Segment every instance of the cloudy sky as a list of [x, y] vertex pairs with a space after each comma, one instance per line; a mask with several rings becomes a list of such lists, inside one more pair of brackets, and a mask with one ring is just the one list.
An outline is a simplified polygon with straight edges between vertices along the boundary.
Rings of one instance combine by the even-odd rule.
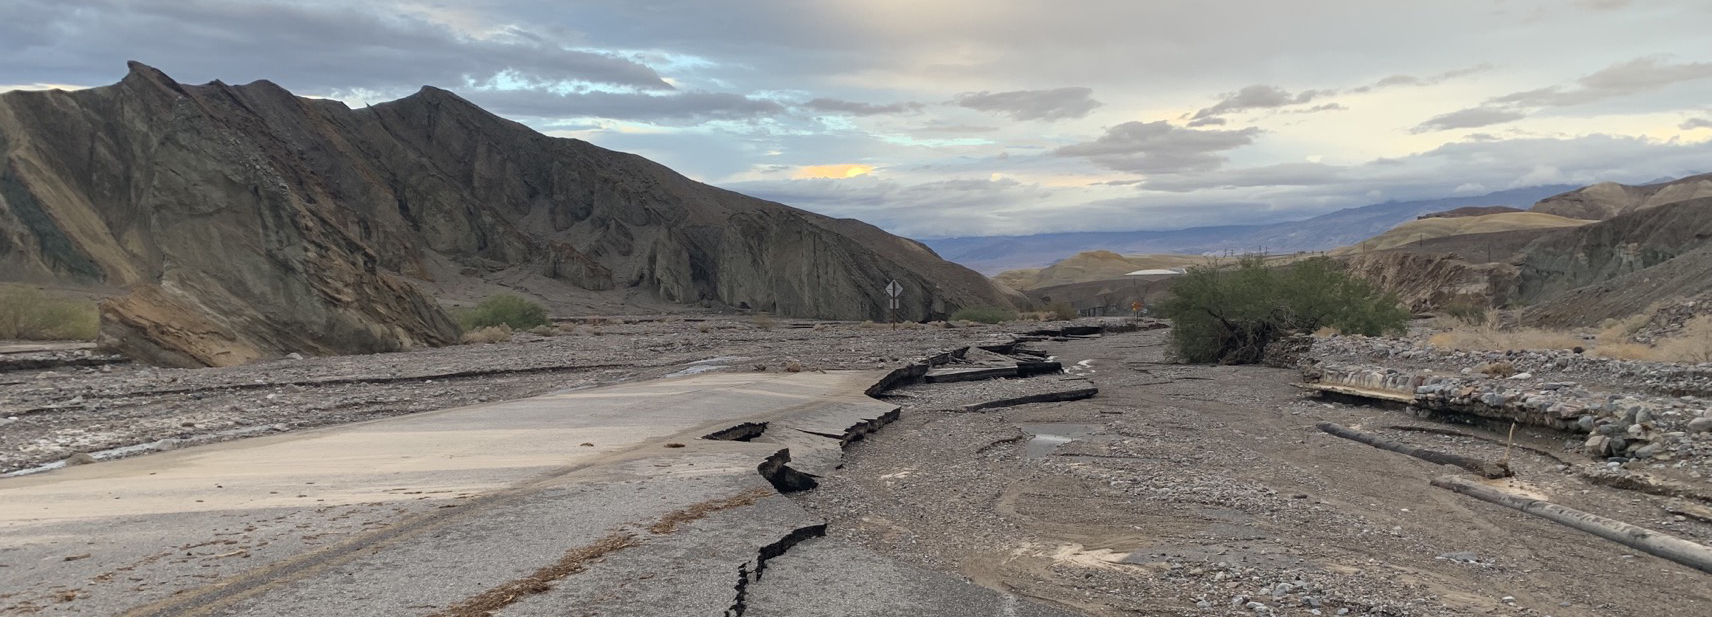
[[219, 0], [0, 0], [0, 89], [97, 86], [119, 80], [129, 59], [146, 62], [185, 82], [272, 80], [300, 94], [368, 104], [406, 96], [425, 84], [440, 86], [544, 132], [648, 156], [699, 180], [835, 216], [857, 217], [914, 237], [1169, 228], [1289, 219], [1378, 201], [1476, 194], [1546, 183], [1636, 182], [1712, 171], [1712, 0], [1157, 0], [423, 0], [419, 1]]

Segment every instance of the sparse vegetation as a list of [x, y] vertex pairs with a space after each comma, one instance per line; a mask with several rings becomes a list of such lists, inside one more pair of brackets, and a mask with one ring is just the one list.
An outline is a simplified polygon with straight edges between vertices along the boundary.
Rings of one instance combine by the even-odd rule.
[[1075, 308], [1067, 302], [1057, 302], [1046, 308], [1057, 320], [1071, 320], [1076, 319], [1079, 315]]
[[951, 315], [951, 321], [969, 321], [988, 324], [995, 324], [1015, 320], [1018, 315], [1013, 311], [999, 307], [985, 306], [962, 308]]
[[1431, 336], [1427, 342], [1434, 347], [1474, 351], [1538, 350], [1581, 350], [1594, 357], [1662, 362], [1684, 362], [1693, 363], [1712, 362], [1712, 315], [1699, 316], [1686, 322], [1681, 329], [1668, 338], [1657, 340], [1651, 345], [1635, 342], [1630, 338], [1652, 318], [1650, 314], [1642, 313], [1619, 320], [1608, 320], [1596, 330], [1577, 331], [1536, 328], [1504, 328], [1499, 325], [1499, 320], [1492, 318], [1480, 325], [1461, 325]]
[[466, 344], [483, 344], [505, 342], [511, 341], [514, 331], [508, 326], [502, 324], [497, 326], [489, 326], [466, 331], [462, 337], [462, 342]]
[[1396, 297], [1344, 272], [1337, 263], [1326, 257], [1309, 258], [1285, 267], [1268, 267], [1260, 256], [1248, 256], [1227, 267], [1217, 264], [1193, 267], [1173, 282], [1170, 298], [1160, 305], [1161, 314], [1174, 322], [1169, 345], [1173, 356], [1184, 362], [1242, 364], [1260, 362], [1267, 345], [1290, 334], [1312, 332], [1327, 326], [1349, 334], [1377, 335], [1402, 332], [1411, 316]]
[[1442, 348], [1472, 350], [1554, 349], [1567, 350], [1590, 345], [1581, 337], [1569, 331], [1532, 328], [1501, 328], [1495, 318], [1480, 325], [1463, 326], [1433, 335], [1428, 339], [1429, 344]]
[[94, 340], [98, 329], [98, 313], [93, 303], [80, 302], [50, 297], [37, 288], [25, 286], [0, 286], [0, 339], [51, 340]]
[[1486, 325], [1491, 320], [1487, 308], [1471, 301], [1462, 300], [1447, 304], [1444, 308], [1445, 314], [1461, 323], [1474, 326]]
[[757, 312], [751, 318], [751, 323], [756, 327], [763, 330], [770, 330], [775, 326], [775, 322], [767, 312]]
[[472, 308], [457, 311], [455, 315], [461, 327], [467, 332], [485, 328], [505, 326], [512, 330], [526, 330], [550, 324], [546, 308], [539, 304], [516, 295], [502, 294], [487, 298]]

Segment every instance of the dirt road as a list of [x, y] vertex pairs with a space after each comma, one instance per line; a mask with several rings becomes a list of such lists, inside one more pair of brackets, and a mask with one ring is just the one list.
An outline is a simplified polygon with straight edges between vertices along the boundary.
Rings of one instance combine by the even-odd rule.
[[[1102, 389], [1094, 399], [973, 413], [940, 411], [987, 396], [980, 384], [917, 385], [897, 392], [903, 418], [878, 435], [852, 448], [844, 467], [798, 500], [829, 521], [829, 535], [938, 571], [961, 574], [985, 586], [1095, 615], [1466, 615], [1470, 614], [1584, 616], [1712, 615], [1712, 576], [1527, 515], [1429, 486], [1432, 477], [1463, 472], [1323, 434], [1313, 424], [1326, 420], [1379, 433], [1392, 440], [1497, 460], [1506, 448], [1486, 441], [1387, 428], [1400, 425], [1433, 426], [1399, 411], [1324, 403], [1291, 387], [1295, 371], [1254, 367], [1184, 366], [1162, 363], [1163, 330], [1047, 344], [1046, 349]], [[1517, 439], [1546, 453], [1514, 450], [1516, 478], [1503, 484], [1569, 506], [1705, 543], [1712, 542], [1712, 525], [1671, 515], [1663, 498], [1586, 484], [1566, 466], [1592, 462], [1562, 448], [1569, 436], [1522, 429]]]

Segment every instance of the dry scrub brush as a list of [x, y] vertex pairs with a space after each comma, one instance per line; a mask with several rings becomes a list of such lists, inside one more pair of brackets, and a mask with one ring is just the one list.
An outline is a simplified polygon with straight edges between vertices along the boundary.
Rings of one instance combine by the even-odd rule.
[[1650, 319], [1646, 313], [1621, 320], [1608, 320], [1598, 332], [1537, 328], [1500, 328], [1495, 321], [1487, 321], [1480, 325], [1461, 325], [1433, 335], [1427, 341], [1433, 347], [1470, 351], [1544, 350], [1581, 350], [1595, 357], [1661, 362], [1712, 363], [1712, 315], [1699, 316], [1686, 322], [1682, 329], [1669, 338], [1661, 339], [1650, 345], [1632, 342], [1630, 336]]
[[462, 337], [462, 342], [466, 344], [484, 344], [506, 342], [511, 340], [514, 333], [510, 326], [502, 325], [479, 328], [465, 332]]
[[98, 329], [98, 314], [94, 304], [50, 297], [34, 287], [20, 286], [0, 286], [0, 339], [51, 340], [93, 340]]

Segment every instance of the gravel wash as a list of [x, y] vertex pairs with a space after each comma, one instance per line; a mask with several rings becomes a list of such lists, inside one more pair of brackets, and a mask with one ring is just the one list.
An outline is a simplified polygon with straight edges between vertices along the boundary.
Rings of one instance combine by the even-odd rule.
[[[1164, 330], [1037, 345], [1100, 386], [1096, 398], [977, 412], [945, 411], [947, 405], [1000, 392], [1009, 395], [1051, 389], [1041, 378], [989, 384], [916, 385], [901, 389], [902, 419], [849, 449], [845, 466], [796, 499], [829, 522], [829, 534], [921, 566], [967, 577], [978, 584], [1096, 615], [1422, 615], [1635, 616], [1712, 614], [1712, 579], [1703, 573], [1525, 514], [1428, 486], [1433, 477], [1463, 472], [1321, 433], [1313, 424], [1327, 420], [1415, 445], [1497, 460], [1505, 455], [1504, 435], [1424, 421], [1401, 411], [1323, 402], [1290, 386], [1300, 375], [1292, 369], [1167, 364], [1162, 356]], [[1543, 429], [1521, 429], [1509, 457], [1518, 477], [1500, 483], [1572, 507], [1703, 542], [1712, 542], [1712, 526], [1665, 511], [1666, 498], [1588, 484], [1574, 473], [1577, 460], [1557, 452], [1564, 437]], [[1456, 430], [1467, 437], [1391, 428], [1401, 426]]]

